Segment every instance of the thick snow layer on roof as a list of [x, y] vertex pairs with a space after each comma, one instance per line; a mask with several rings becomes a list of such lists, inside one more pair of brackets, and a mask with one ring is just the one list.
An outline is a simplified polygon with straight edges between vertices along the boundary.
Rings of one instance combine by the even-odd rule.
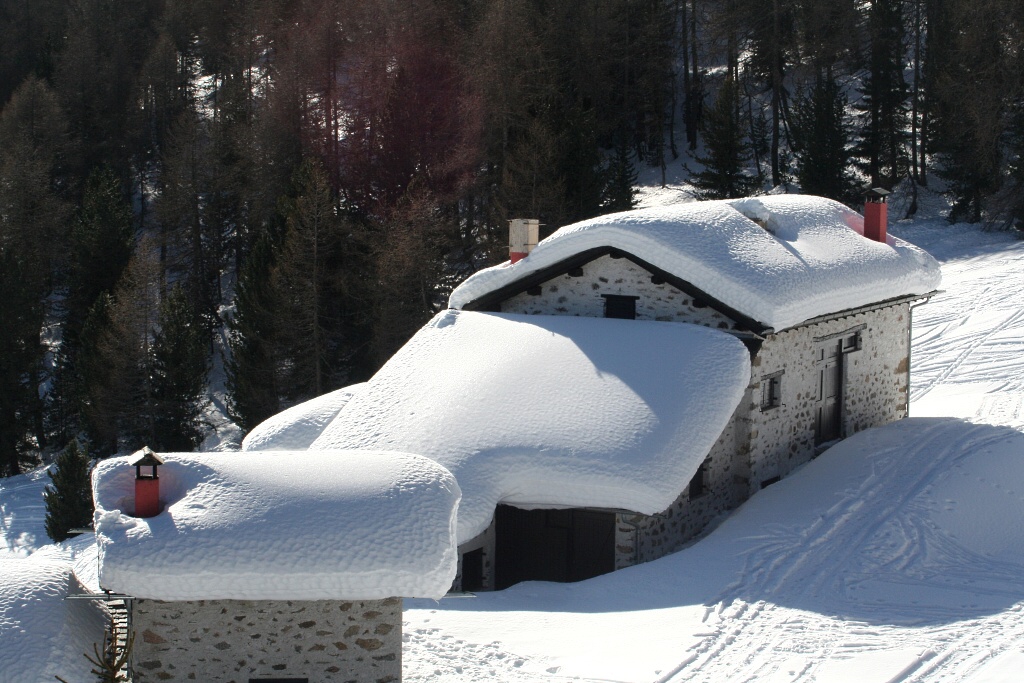
[[441, 463], [456, 476], [464, 496], [458, 513], [459, 543], [467, 541], [487, 528], [497, 504], [503, 502], [525, 507], [592, 507], [619, 508], [650, 514], [662, 511], [680, 494], [728, 422], [750, 380], [749, 354], [742, 343], [727, 333], [682, 323], [448, 311], [439, 314], [410, 340], [345, 408], [310, 448], [400, 449], [420, 453]]
[[89, 673], [91, 666], [85, 657], [86, 653], [93, 654], [93, 645], [102, 641], [105, 617], [95, 602], [83, 600], [65, 600], [67, 594], [85, 592], [72, 574], [72, 565], [55, 546], [26, 558], [0, 557], [0, 681], [19, 682], [53, 681], [57, 675], [71, 681], [96, 680]]
[[307, 448], [346, 404], [365, 384], [359, 383], [336, 390], [294, 406], [270, 417], [255, 427], [245, 438], [242, 443], [242, 451], [279, 450], [302, 450]]
[[139, 597], [167, 600], [232, 599], [371, 599], [399, 596], [441, 597], [449, 588], [456, 572], [455, 519], [460, 493], [456, 480], [443, 467], [421, 456], [391, 452], [284, 451], [248, 453], [162, 454], [166, 462], [158, 471], [164, 512], [149, 519], [132, 518], [135, 470], [125, 457], [102, 461], [94, 471], [95, 526], [99, 552], [99, 580], [102, 587]]
[[932, 292], [940, 283], [939, 265], [925, 251], [890, 235], [886, 245], [863, 237], [863, 217], [833, 200], [801, 195], [779, 195], [755, 198], [679, 204], [603, 216], [561, 228], [538, 245], [528, 257], [515, 264], [506, 263], [475, 273], [452, 293], [449, 306], [458, 310], [480, 297], [585, 250], [601, 247], [619, 248], [696, 286], [723, 304], [771, 328], [781, 330], [816, 317], [902, 296]]

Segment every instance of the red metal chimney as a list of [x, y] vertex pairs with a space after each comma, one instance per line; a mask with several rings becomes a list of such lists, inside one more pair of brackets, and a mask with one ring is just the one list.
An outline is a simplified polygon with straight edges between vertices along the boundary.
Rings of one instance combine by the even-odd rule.
[[[162, 511], [159, 498], [159, 480], [156, 467], [165, 463], [148, 446], [134, 454], [140, 456], [130, 463], [136, 467], [135, 494], [135, 517], [144, 518], [154, 517]], [[151, 471], [147, 474], [143, 474], [142, 467], [149, 467]]]
[[511, 219], [509, 231], [509, 258], [513, 264], [526, 257], [537, 244], [539, 235], [539, 219]]
[[864, 217], [864, 237], [885, 244], [887, 240], [887, 210], [886, 197], [890, 192], [882, 188], [871, 188], [865, 194]]

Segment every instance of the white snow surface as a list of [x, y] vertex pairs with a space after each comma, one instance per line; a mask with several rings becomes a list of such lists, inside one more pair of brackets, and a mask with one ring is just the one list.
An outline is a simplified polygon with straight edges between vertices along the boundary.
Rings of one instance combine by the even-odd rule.
[[272, 416], [261, 423], [248, 433], [242, 442], [242, 451], [288, 450], [304, 450], [315, 440], [327, 425], [366, 383], [359, 383], [333, 391], [294, 406]]
[[[484, 295], [588, 249], [613, 246], [689, 282], [727, 306], [777, 331], [820, 316], [906, 295], [931, 293], [942, 280], [937, 262], [922, 249], [891, 235], [885, 245], [863, 237], [863, 216], [830, 199], [801, 195], [779, 195], [745, 199], [672, 204], [607, 215], [563, 227], [536, 246], [529, 256], [515, 264], [506, 263], [477, 272], [454, 290], [448, 305], [458, 310]], [[751, 219], [763, 221], [765, 229]]]
[[374, 599], [395, 596], [439, 597], [447, 591], [456, 573], [455, 518], [461, 491], [452, 475], [431, 460], [407, 453], [351, 451], [250, 451], [241, 453], [161, 454], [166, 463], [158, 469], [164, 511], [148, 520], [132, 517], [135, 470], [127, 456], [101, 462], [94, 471], [95, 526], [99, 553], [99, 582], [104, 588], [138, 597], [166, 600], [241, 599]]
[[391, 449], [419, 453], [438, 462], [454, 474], [464, 494], [457, 518], [460, 544], [485, 531], [499, 502], [525, 507], [592, 507], [619, 508], [651, 514], [664, 510], [682, 491], [730, 419], [750, 380], [749, 354], [741, 342], [727, 333], [694, 325], [646, 321], [449, 311], [442, 312], [423, 328], [361, 390], [312, 445], [311, 449]]
[[72, 572], [72, 565], [57, 547], [51, 546], [26, 558], [0, 556], [0, 681], [12, 683], [33, 683], [55, 680], [58, 675], [69, 681], [96, 680], [89, 674], [91, 666], [85, 657], [86, 653], [93, 654], [93, 644], [101, 642], [104, 630], [104, 616], [96, 602], [64, 599], [70, 593], [83, 593], [82, 588]]

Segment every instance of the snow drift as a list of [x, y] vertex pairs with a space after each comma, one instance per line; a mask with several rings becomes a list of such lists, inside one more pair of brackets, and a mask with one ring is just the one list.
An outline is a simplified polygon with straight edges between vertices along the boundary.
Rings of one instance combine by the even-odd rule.
[[242, 453], [161, 455], [166, 461], [159, 471], [164, 512], [148, 520], [131, 517], [135, 471], [128, 456], [101, 462], [94, 471], [95, 526], [99, 553], [99, 583], [105, 588], [139, 597], [166, 600], [235, 599], [374, 599], [390, 597], [440, 597], [448, 590], [456, 573], [455, 519], [460, 493], [457, 482], [444, 468], [421, 456], [392, 452], [249, 452]]
[[93, 654], [93, 645], [101, 643], [104, 631], [104, 615], [97, 603], [85, 600], [65, 600], [68, 593], [83, 593], [83, 589], [72, 573], [72, 565], [55, 546], [25, 558], [0, 557], [0, 680], [14, 682], [52, 681], [58, 675], [70, 681], [89, 680], [91, 666], [85, 658], [86, 653]]
[[741, 341], [726, 333], [689, 324], [607, 319], [443, 311], [415, 335], [359, 392], [311, 446], [311, 450], [352, 448], [398, 450], [423, 454], [453, 472], [464, 494], [458, 516], [458, 541], [463, 543], [486, 529], [499, 502], [525, 507], [591, 507], [620, 508], [648, 514], [663, 511], [680, 494], [725, 427], [744, 394], [750, 378], [749, 354]]

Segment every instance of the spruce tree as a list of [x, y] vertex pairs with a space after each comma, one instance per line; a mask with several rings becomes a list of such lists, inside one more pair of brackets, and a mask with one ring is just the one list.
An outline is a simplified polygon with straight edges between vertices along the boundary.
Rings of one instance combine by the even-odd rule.
[[849, 175], [848, 166], [850, 155], [846, 126], [844, 121], [846, 100], [831, 73], [818, 78], [811, 90], [798, 100], [795, 112], [793, 131], [796, 150], [797, 179], [805, 193], [827, 197], [840, 201], [850, 200], [853, 182]]
[[276, 342], [275, 291], [271, 282], [271, 272], [274, 262], [274, 243], [269, 234], [264, 234], [255, 244], [239, 273], [235, 301], [235, 313], [228, 322], [230, 355], [225, 364], [227, 377], [228, 411], [233, 420], [247, 431], [280, 410], [277, 384], [274, 346]]
[[637, 181], [637, 174], [630, 158], [628, 148], [623, 144], [618, 144], [615, 153], [605, 170], [605, 176], [606, 180], [602, 197], [601, 208], [605, 211], [625, 211], [634, 208], [636, 191], [634, 187]]
[[862, 102], [859, 107], [863, 123], [860, 143], [856, 151], [862, 162], [862, 168], [869, 177], [872, 186], [892, 187], [907, 173], [908, 165], [906, 145], [908, 117], [907, 105], [908, 91], [903, 75], [904, 61], [903, 0], [872, 0], [868, 5], [869, 53], [868, 73], [862, 85]]
[[91, 527], [93, 519], [93, 506], [90, 477], [90, 461], [84, 448], [80, 450], [76, 441], [72, 440], [68, 445], [57, 457], [54, 470], [47, 472], [53, 485], [48, 485], [43, 493], [46, 509], [45, 528], [48, 535], [54, 542], [61, 542], [75, 535], [71, 533], [71, 529]]
[[743, 197], [756, 192], [761, 187], [761, 178], [747, 174], [746, 170], [751, 158], [750, 146], [746, 139], [737, 106], [738, 90], [732, 78], [727, 78], [722, 85], [714, 106], [706, 112], [703, 131], [707, 155], [697, 158], [706, 168], [690, 177], [700, 199], [722, 199]]
[[175, 287], [160, 306], [159, 329], [153, 340], [150, 380], [152, 384], [153, 425], [152, 447], [164, 451], [192, 451], [201, 443], [205, 423], [201, 415], [207, 402], [204, 395], [209, 367], [206, 336], [199, 322], [197, 313], [181, 287]]

